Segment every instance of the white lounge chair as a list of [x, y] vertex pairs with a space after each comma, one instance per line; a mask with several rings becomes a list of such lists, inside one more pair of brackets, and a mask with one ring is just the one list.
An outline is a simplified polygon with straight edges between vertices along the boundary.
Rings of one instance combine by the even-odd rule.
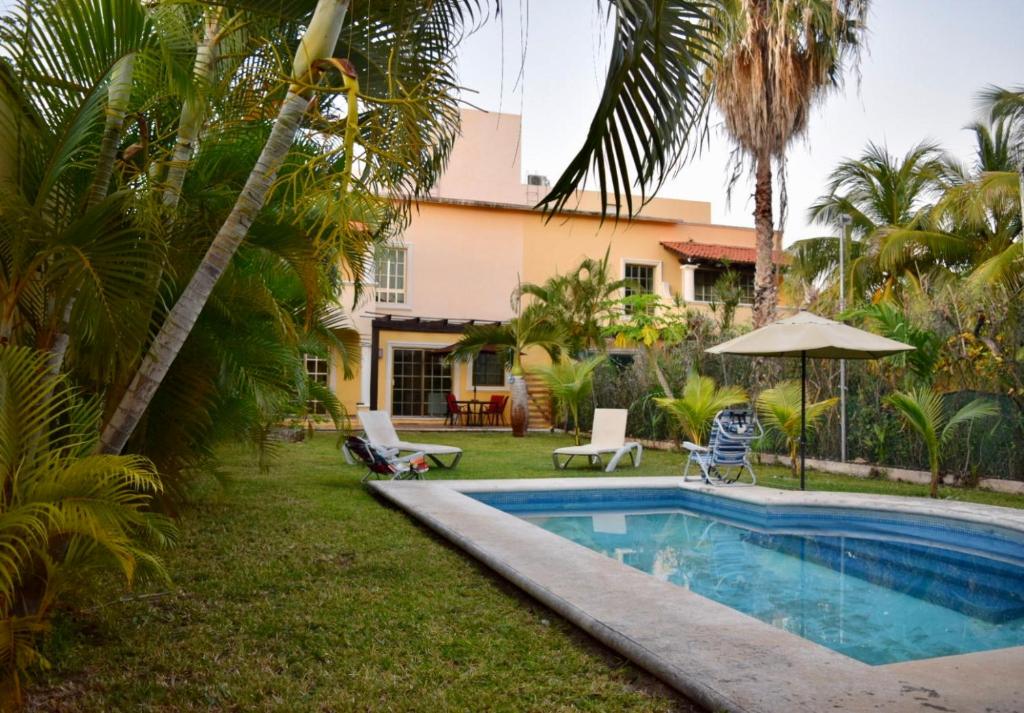
[[[642, 446], [638, 443], [625, 441], [626, 427], [628, 411], [624, 409], [607, 409], [597, 408], [594, 413], [594, 418], [590, 444], [558, 448], [552, 454], [553, 462], [556, 468], [564, 470], [575, 456], [586, 456], [590, 465], [600, 464], [602, 454], [613, 454], [605, 470], [607, 472], [613, 472], [623, 457], [629, 454], [633, 467], [639, 467], [642, 456]], [[560, 456], [568, 456], [564, 462], [560, 462]]]
[[[456, 468], [464, 452], [460, 448], [444, 445], [406, 442], [400, 439], [391, 421], [389, 414], [383, 411], [359, 411], [358, 417], [368, 440], [373, 446], [403, 452], [422, 453], [434, 463], [438, 468]], [[347, 462], [354, 463], [347, 448], [343, 445], [342, 449]], [[449, 465], [440, 460], [440, 456], [454, 456]]]

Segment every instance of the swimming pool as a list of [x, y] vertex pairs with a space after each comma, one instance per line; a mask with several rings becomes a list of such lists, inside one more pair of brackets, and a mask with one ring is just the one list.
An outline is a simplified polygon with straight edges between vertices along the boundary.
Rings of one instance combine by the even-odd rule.
[[806, 506], [773, 508], [678, 488], [599, 489], [467, 493], [470, 497], [650, 574], [865, 663], [877, 665], [1024, 645], [1024, 533], [996, 526], [899, 512]]

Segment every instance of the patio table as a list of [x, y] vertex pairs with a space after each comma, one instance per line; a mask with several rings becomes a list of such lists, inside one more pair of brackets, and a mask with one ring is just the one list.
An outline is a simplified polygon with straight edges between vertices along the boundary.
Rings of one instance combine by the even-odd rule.
[[466, 417], [465, 422], [467, 426], [480, 427], [484, 426], [484, 421], [485, 407], [489, 405], [489, 401], [482, 401], [475, 399], [470, 400], [460, 400], [456, 402], [461, 406], [466, 408]]

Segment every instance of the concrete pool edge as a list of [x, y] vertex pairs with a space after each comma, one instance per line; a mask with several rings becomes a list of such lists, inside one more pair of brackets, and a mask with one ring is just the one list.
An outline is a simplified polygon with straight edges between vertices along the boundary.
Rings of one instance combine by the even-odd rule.
[[[639, 571], [467, 497], [464, 492], [638, 487], [657, 488], [685, 487], [767, 505], [812, 505], [901, 510], [922, 514], [950, 516], [934, 503], [897, 497], [826, 493], [798, 493], [757, 488], [716, 489], [692, 483], [683, 485], [678, 477], [606, 477], [471, 481], [376, 481], [369, 487], [585, 631], [711, 710], [752, 711], [868, 711], [979, 710], [979, 690], [984, 692], [986, 710], [1011, 712], [1024, 694], [1012, 671], [1024, 670], [1024, 647], [883, 666], [869, 666]], [[1024, 530], [1024, 515], [991, 506], [959, 507], [956, 517]], [[955, 675], [962, 665], [971, 675]]]

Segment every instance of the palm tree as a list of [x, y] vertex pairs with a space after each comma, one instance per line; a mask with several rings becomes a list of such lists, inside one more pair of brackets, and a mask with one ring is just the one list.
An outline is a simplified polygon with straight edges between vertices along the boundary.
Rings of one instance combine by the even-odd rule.
[[645, 351], [648, 364], [659, 383], [665, 396], [674, 399], [674, 393], [659, 363], [659, 355], [664, 348], [683, 340], [687, 333], [687, 324], [675, 310], [664, 303], [659, 296], [651, 293], [636, 293], [621, 299], [623, 314], [619, 321], [606, 327], [603, 334], [613, 338], [616, 347], [639, 346]]
[[175, 530], [166, 519], [149, 511], [150, 502], [163, 486], [152, 464], [142, 456], [93, 455], [99, 434], [100, 401], [82, 399], [63, 376], [53, 376], [46, 367], [47, 354], [24, 347], [0, 346], [0, 521], [0, 708], [11, 710], [20, 702], [22, 672], [41, 661], [38, 640], [48, 629], [51, 614], [76, 578], [99, 568], [118, 569], [128, 584], [145, 571], [166, 576], [155, 550], [172, 542]]
[[528, 405], [529, 395], [522, 360], [524, 353], [531, 348], [542, 348], [555, 363], [565, 347], [566, 337], [564, 330], [546, 313], [542, 306], [534, 304], [520, 310], [516, 317], [504, 324], [477, 325], [467, 326], [462, 337], [456, 344], [450, 357], [455, 360], [468, 360], [476, 356], [485, 347], [497, 347], [510, 371], [510, 419], [514, 436], [521, 437], [526, 435], [528, 426]]
[[657, 404], [673, 417], [687, 438], [699, 446], [706, 442], [713, 418], [721, 410], [732, 405], [746, 402], [748, 398], [747, 392], [740, 386], [717, 386], [713, 378], [699, 375], [695, 370], [690, 370], [681, 398], [656, 398]]
[[934, 388], [921, 387], [914, 390], [896, 392], [888, 396], [886, 401], [897, 410], [906, 424], [919, 434], [928, 453], [929, 467], [931, 472], [930, 497], [934, 498], [938, 496], [941, 455], [944, 447], [949, 441], [957, 426], [985, 417], [993, 416], [999, 413], [997, 406], [991, 401], [980, 398], [971, 401], [951, 416], [946, 415], [943, 395], [937, 392]]
[[575, 361], [568, 359], [559, 361], [549, 366], [539, 367], [531, 370], [541, 377], [551, 393], [559, 409], [573, 421], [575, 444], [580, 446], [580, 433], [579, 412], [582, 405], [590, 396], [593, 390], [593, 373], [607, 358], [603, 355], [597, 355], [585, 360]]
[[773, 318], [777, 300], [777, 284], [772, 254], [775, 247], [772, 195], [772, 161], [782, 168], [789, 143], [805, 132], [812, 106], [840, 84], [844, 71], [856, 65], [863, 40], [869, 0], [795, 0], [787, 3], [768, 0], [726, 0], [710, 11], [715, 34], [721, 36], [722, 48], [708, 67], [715, 103], [723, 117], [725, 129], [737, 145], [737, 156], [750, 161], [755, 179], [754, 214], [757, 237], [757, 255], [755, 271], [754, 327], [762, 326]]
[[[701, 24], [706, 18], [701, 2], [678, 0], [657, 6], [616, 1], [615, 42], [606, 87], [584, 145], [542, 204], [554, 212], [562, 208], [593, 169], [602, 187], [602, 211], [607, 212], [611, 193], [615, 195], [615, 212], [635, 213], [630, 186], [656, 186], [683, 153], [691, 127], [704, 117], [705, 95], [702, 68], [715, 44]], [[165, 320], [103, 431], [103, 449], [115, 453], [124, 447], [188, 336], [215, 285], [262, 208], [267, 195], [295, 137], [311, 96], [327, 69], [339, 69], [348, 101], [343, 170], [333, 191], [320, 191], [315, 201], [306, 200], [310, 211], [321, 216], [323, 231], [350, 232], [351, 227], [365, 225], [348, 206], [339, 214], [324, 207], [345, 204], [353, 159], [358, 100], [372, 105], [372, 98], [361, 94], [353, 66], [345, 60], [331, 61], [348, 8], [348, 0], [319, 0], [296, 52], [288, 89], [261, 155], [227, 220], [222, 224], [197, 270]], [[408, 31], [399, 32], [385, 23], [348, 24], [355, 31], [372, 33], [383, 53], [374, 59], [390, 78], [396, 67], [382, 44], [411, 39], [419, 45], [419, 57], [442, 78], [437, 94], [418, 98], [417, 109], [407, 120], [428, 127], [418, 146], [429, 146], [449, 133], [445, 122], [453, 122], [456, 83], [448, 72], [459, 28], [480, 4], [467, 0], [439, 3], [411, 1], [387, 4], [382, 11], [402, 18]], [[433, 157], [426, 153], [433, 170], [426, 181], [401, 179], [394, 183], [399, 197], [418, 193], [432, 182], [445, 152]], [[390, 194], [371, 184], [353, 200], [357, 203]], [[389, 81], [389, 87], [421, 89], [420, 85]], [[359, 42], [342, 43], [342, 47], [357, 48], [371, 41], [361, 36]], [[393, 159], [394, 150], [381, 151], [383, 163]], [[378, 161], [368, 149], [364, 164]], [[291, 194], [301, 201], [303, 192], [295, 189]]]
[[[797, 460], [802, 426], [801, 407], [801, 384], [796, 381], [785, 381], [761, 393], [757, 400], [757, 407], [760, 415], [765, 424], [779, 432], [785, 439], [789, 455], [792, 475], [796, 476], [798, 472]], [[834, 397], [806, 405], [803, 409], [807, 432], [813, 432], [826, 412], [838, 404], [838, 398]]]
[[615, 298], [620, 291], [629, 285], [629, 281], [614, 278], [609, 267], [610, 247], [601, 259], [586, 258], [572, 271], [566, 275], [554, 275], [542, 284], [523, 283], [520, 288], [521, 294], [533, 296], [565, 330], [568, 335], [567, 349], [571, 355], [577, 356], [593, 348], [603, 350], [605, 346], [603, 330], [615, 317]]

